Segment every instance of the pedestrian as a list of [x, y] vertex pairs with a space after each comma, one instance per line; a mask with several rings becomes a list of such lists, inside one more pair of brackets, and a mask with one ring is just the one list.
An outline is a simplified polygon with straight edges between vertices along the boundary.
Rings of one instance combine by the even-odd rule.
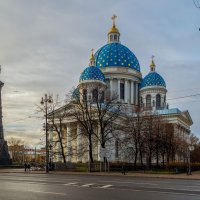
[[126, 175], [124, 174], [126, 174], [126, 169], [124, 163], [122, 166], [122, 174]]
[[54, 171], [55, 167], [55, 165], [52, 161], [52, 165], [51, 168], [52, 166], [52, 171]]
[[30, 163], [29, 162], [27, 166], [28, 170], [29, 172], [31, 167]]
[[27, 163], [24, 163], [24, 169], [26, 173], [27, 170]]

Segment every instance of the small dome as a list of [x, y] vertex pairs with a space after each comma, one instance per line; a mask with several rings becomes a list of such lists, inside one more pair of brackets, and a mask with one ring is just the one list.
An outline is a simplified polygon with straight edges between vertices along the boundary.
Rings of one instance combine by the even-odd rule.
[[146, 76], [144, 78], [141, 83], [140, 88], [142, 88], [150, 86], [159, 86], [166, 87], [165, 81], [164, 80], [157, 72], [153, 71], [151, 72]]
[[113, 25], [110, 29], [108, 33], [108, 34], [112, 33], [116, 33], [120, 34], [118, 29], [117, 29], [115, 25]]
[[76, 100], [80, 99], [80, 93], [79, 88], [78, 88], [74, 89], [74, 91], [72, 93], [72, 99], [76, 99]]
[[80, 77], [79, 82], [90, 80], [96, 80], [105, 82], [105, 77], [103, 73], [102, 74], [101, 70], [94, 66], [90, 66], [86, 68], [82, 73]]
[[96, 65], [98, 68], [111, 67], [115, 67], [117, 66], [122, 67], [126, 67], [134, 69], [139, 72], [140, 72], [140, 66], [138, 60], [132, 51], [131, 51], [125, 46], [119, 43], [111, 43], [107, 44], [98, 50], [95, 54]]

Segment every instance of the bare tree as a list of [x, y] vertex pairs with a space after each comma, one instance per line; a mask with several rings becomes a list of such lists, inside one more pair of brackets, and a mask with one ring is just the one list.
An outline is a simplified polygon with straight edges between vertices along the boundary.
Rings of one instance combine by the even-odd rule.
[[193, 0], [193, 2], [196, 8], [200, 8], [200, 4], [199, 0]]
[[140, 108], [138, 108], [132, 115], [126, 116], [125, 122], [124, 123], [123, 130], [125, 131], [125, 135], [123, 143], [127, 147], [126, 150], [127, 150], [126, 154], [130, 159], [134, 161], [134, 168], [136, 169], [138, 159], [140, 156], [140, 160], [141, 166], [143, 166], [143, 162], [144, 146], [144, 136], [143, 132], [144, 124], [144, 117], [142, 112]]
[[[67, 107], [60, 107], [63, 109], [58, 109], [57, 111], [58, 102], [54, 103], [53, 104], [50, 109], [51, 109], [49, 114], [48, 117], [49, 130], [57, 135], [57, 137], [53, 137], [55, 138], [50, 142], [55, 146], [58, 143], [60, 147], [58, 152], [54, 152], [54, 153], [61, 154], [61, 156], [63, 160], [64, 163], [66, 163], [66, 155], [64, 149], [66, 148], [65, 139], [66, 141], [64, 122], [63, 122], [67, 115], [66, 108]], [[54, 139], [57, 138], [56, 140]]]
[[[61, 102], [59, 102], [58, 94], [53, 100], [53, 95], [49, 95], [51, 99], [51, 103], [48, 105], [47, 112], [48, 110], [47, 116], [48, 122], [46, 127], [47, 127], [48, 136], [47, 134], [48, 145], [48, 150], [52, 148], [54, 149], [53, 155], [54, 154], [55, 156], [55, 154], [59, 156], [61, 155], [63, 162], [66, 163], [66, 156], [65, 151], [64, 149], [66, 148], [65, 139], [66, 141], [65, 130], [64, 121], [66, 118], [67, 114], [67, 110], [66, 106], [61, 106]], [[42, 106], [37, 106], [38, 113], [39, 112], [46, 114], [45, 113], [45, 108]], [[49, 139], [50, 134], [52, 134], [57, 137], [54, 137], [50, 142], [50, 137]], [[58, 151], [55, 150], [56, 145], [58, 145], [59, 143], [59, 147], [60, 147]]]
[[[95, 97], [94, 95], [93, 104], [97, 113], [96, 120], [98, 125], [99, 131], [94, 133], [101, 146], [102, 150], [106, 148], [106, 143], [113, 138], [114, 138], [115, 134], [115, 133], [119, 128], [118, 122], [122, 114], [121, 109], [122, 111], [122, 105], [118, 100], [118, 95], [115, 93], [110, 94], [108, 91], [105, 95], [104, 92], [98, 92], [96, 96]], [[104, 154], [104, 162], [106, 158]]]
[[24, 143], [21, 139], [12, 137], [9, 139], [8, 140], [8, 145], [9, 151], [11, 155], [11, 157], [14, 163], [15, 162], [22, 162], [23, 152], [24, 154], [23, 150], [24, 152]]
[[[121, 103], [117, 102], [118, 96], [114, 92], [111, 96], [110, 92], [104, 92], [104, 89], [94, 87], [92, 90], [92, 95], [89, 99], [84, 93], [77, 92], [79, 93], [74, 93], [74, 97], [72, 102], [73, 108], [71, 114], [83, 128], [83, 134], [88, 138], [89, 148], [89, 155], [91, 164], [94, 161], [93, 156], [93, 152], [94, 142], [93, 137], [97, 140], [101, 146], [104, 150], [106, 146], [106, 142], [112, 139], [117, 126], [117, 119], [119, 118], [121, 110]], [[105, 154], [104, 159], [105, 161]]]

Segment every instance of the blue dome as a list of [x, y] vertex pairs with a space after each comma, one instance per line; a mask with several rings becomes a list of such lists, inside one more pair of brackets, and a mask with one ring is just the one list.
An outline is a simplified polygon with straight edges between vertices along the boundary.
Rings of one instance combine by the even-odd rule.
[[140, 88], [151, 86], [161, 86], [166, 87], [165, 81], [164, 80], [158, 73], [154, 72], [150, 72], [147, 76], [145, 76], [140, 85]]
[[80, 77], [79, 82], [89, 80], [96, 80], [105, 82], [105, 77], [103, 73], [102, 74], [101, 70], [94, 66], [90, 66], [86, 68], [82, 73]]
[[96, 66], [99, 68], [107, 67], [112, 66], [128, 67], [136, 70], [140, 72], [140, 66], [138, 61], [135, 55], [125, 46], [119, 43], [111, 43], [107, 44], [98, 50], [95, 54]]

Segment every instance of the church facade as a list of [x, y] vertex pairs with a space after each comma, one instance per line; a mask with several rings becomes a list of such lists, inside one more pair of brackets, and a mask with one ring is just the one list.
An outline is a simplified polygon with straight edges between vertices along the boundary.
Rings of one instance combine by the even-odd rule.
[[[110, 91], [111, 96], [114, 92], [117, 95], [118, 101], [122, 103], [126, 108], [127, 115], [134, 112], [138, 107], [142, 108], [143, 112], [155, 112], [170, 123], [174, 124], [176, 131], [182, 139], [188, 140], [190, 133], [190, 127], [193, 123], [188, 111], [181, 111], [177, 108], [169, 108], [169, 107], [166, 101], [167, 89], [165, 81], [161, 75], [157, 71], [153, 56], [150, 66], [150, 72], [145, 76], [143, 76], [140, 70], [140, 65], [138, 59], [131, 50], [120, 42], [120, 33], [116, 26], [115, 21], [116, 16], [113, 16], [113, 23], [107, 35], [107, 43], [95, 53], [92, 52], [89, 66], [81, 73], [77, 90], [82, 94], [87, 91], [87, 99], [92, 98], [94, 86], [102, 91]], [[66, 140], [64, 143], [66, 144], [65, 153], [66, 153], [68, 162], [87, 162], [89, 158], [87, 154], [81, 155], [81, 144], [86, 140], [82, 137], [80, 125], [73, 119], [69, 117], [65, 121], [65, 136]], [[111, 162], [120, 161], [124, 161], [123, 155], [119, 155], [120, 150], [116, 148], [116, 142], [114, 139], [109, 141], [106, 147], [106, 156]], [[102, 160], [102, 150], [100, 144], [97, 142], [93, 152], [95, 160]], [[61, 161], [60, 157], [55, 155], [53, 159], [55, 161]], [[51, 140], [55, 139], [56, 135], [52, 134], [50, 135]], [[75, 149], [76, 153], [75, 155], [71, 154], [72, 149]], [[54, 148], [58, 151], [60, 147], [59, 144]], [[72, 140], [73, 135], [76, 135], [75, 140]], [[95, 131], [99, 131], [97, 126]], [[181, 160], [182, 158], [177, 158]]]

